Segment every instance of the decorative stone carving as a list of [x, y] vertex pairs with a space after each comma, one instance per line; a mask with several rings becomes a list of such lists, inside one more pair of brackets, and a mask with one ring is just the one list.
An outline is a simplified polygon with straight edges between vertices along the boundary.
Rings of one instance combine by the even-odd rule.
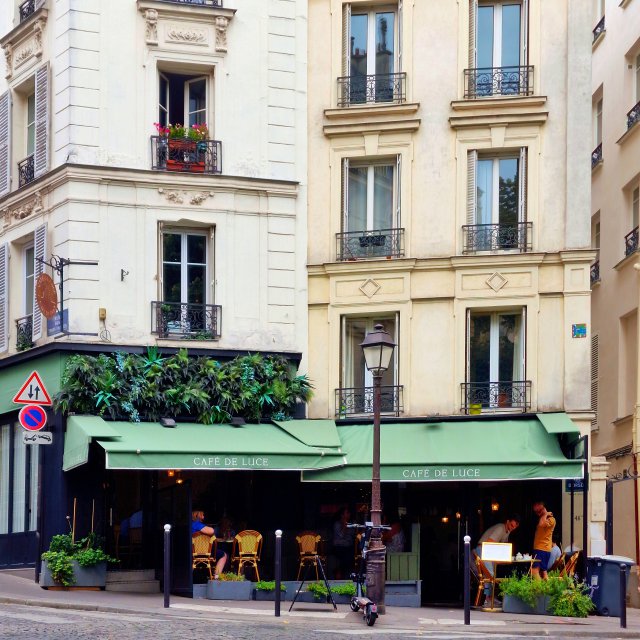
[[371, 298], [380, 290], [381, 286], [375, 281], [371, 279], [367, 279], [359, 288], [362, 293], [369, 298]]
[[35, 23], [33, 28], [34, 38], [34, 54], [41, 57], [43, 48], [43, 33], [46, 22], [44, 19], [40, 18]]
[[212, 198], [215, 194], [211, 191], [207, 192], [202, 192], [195, 194], [191, 197], [190, 202], [193, 205], [200, 205], [211, 196]]
[[207, 35], [205, 30], [201, 29], [182, 29], [175, 26], [170, 26], [166, 32], [166, 40], [169, 41], [190, 44], [207, 44]]
[[183, 195], [178, 191], [166, 191], [162, 188], [159, 188], [158, 191], [159, 193], [164, 195], [167, 201], [177, 204], [182, 204], [184, 201]]
[[34, 41], [31, 41], [19, 49], [15, 56], [14, 61], [14, 68], [18, 67], [28, 60], [32, 55], [35, 55]]
[[229, 23], [229, 19], [224, 16], [216, 16], [215, 20], [216, 38], [215, 51], [226, 53], [227, 51], [227, 28]]
[[496, 293], [507, 284], [508, 280], [501, 274], [497, 272], [495, 272], [486, 280], [486, 284], [496, 292]]
[[11, 43], [7, 43], [4, 47], [5, 62], [6, 70], [5, 78], [10, 79], [12, 75], [13, 67], [13, 47]]
[[36, 191], [33, 198], [19, 207], [5, 210], [4, 214], [5, 218], [4, 222], [6, 227], [10, 224], [12, 220], [22, 220], [34, 214], [42, 212], [43, 208], [43, 201], [41, 191]]
[[209, 198], [214, 197], [215, 193], [212, 191], [204, 191], [190, 194], [186, 191], [170, 190], [166, 190], [163, 188], [158, 188], [158, 192], [164, 195], [165, 199], [170, 202], [176, 204], [183, 204], [187, 198], [191, 205], [200, 205]]
[[153, 9], [146, 9], [144, 13], [146, 33], [146, 43], [150, 45], [158, 45], [158, 34], [157, 30], [158, 16], [157, 10]]

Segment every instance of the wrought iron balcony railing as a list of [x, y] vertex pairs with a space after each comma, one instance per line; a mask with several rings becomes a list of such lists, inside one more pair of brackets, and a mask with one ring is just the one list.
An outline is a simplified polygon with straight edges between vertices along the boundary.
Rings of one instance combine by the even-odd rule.
[[531, 251], [532, 222], [523, 222], [512, 224], [495, 224], [463, 225], [463, 252], [468, 253], [479, 251], [516, 250], [522, 252]]
[[464, 413], [471, 414], [481, 413], [483, 411], [511, 410], [515, 409], [524, 411], [531, 408], [531, 381], [487, 381], [485, 382], [470, 382], [461, 384], [461, 409]]
[[223, 7], [223, 0], [162, 0], [160, 1], [165, 2], [177, 4], [181, 4], [197, 6], [218, 7]]
[[602, 148], [602, 142], [593, 150], [591, 157], [591, 164], [592, 170], [599, 164], [603, 161]]
[[591, 265], [590, 270], [590, 281], [591, 285], [596, 284], [594, 283], [600, 282], [600, 268], [599, 259]]
[[22, 22], [29, 18], [36, 10], [36, 0], [27, 0], [19, 5], [19, 14], [20, 22]]
[[593, 30], [593, 42], [595, 42], [598, 38], [605, 30], [605, 17], [604, 14]]
[[198, 141], [180, 138], [168, 138], [164, 136], [151, 136], [152, 170], [213, 174], [220, 174], [222, 170], [222, 159], [221, 142], [216, 140], [202, 140]]
[[[345, 417], [355, 415], [373, 415], [373, 397], [374, 387], [361, 387], [359, 388], [346, 388], [336, 389], [336, 398], [335, 415], [339, 417]], [[403, 411], [403, 403], [402, 398], [403, 390], [403, 386], [399, 385], [381, 385], [381, 414], [392, 415], [398, 417]]]
[[186, 303], [178, 303], [158, 301], [151, 301], [151, 332], [164, 339], [213, 340], [219, 339], [221, 334], [221, 305]]
[[630, 255], [638, 250], [639, 242], [639, 227], [636, 227], [630, 232], [625, 236], [625, 257]]
[[482, 98], [497, 95], [516, 95], [527, 96], [533, 94], [533, 66], [509, 66], [505, 67], [465, 69], [464, 74], [464, 98]]
[[33, 154], [18, 163], [18, 167], [19, 187], [23, 187], [33, 181], [35, 177], [34, 170], [34, 156]]
[[404, 228], [397, 228], [340, 233], [336, 234], [337, 248], [337, 261], [377, 258], [403, 257], [404, 253]]
[[338, 107], [371, 103], [403, 103], [406, 99], [406, 72], [398, 73], [338, 77]]
[[633, 126], [640, 121], [640, 101], [627, 113], [627, 128], [629, 129]]
[[33, 315], [28, 315], [16, 320], [17, 339], [16, 340], [16, 350], [20, 352], [31, 348], [35, 345], [32, 340], [33, 324]]

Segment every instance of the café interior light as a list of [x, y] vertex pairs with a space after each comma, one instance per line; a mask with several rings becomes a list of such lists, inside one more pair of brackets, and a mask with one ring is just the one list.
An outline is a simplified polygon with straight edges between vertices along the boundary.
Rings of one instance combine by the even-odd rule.
[[495, 500], [493, 500], [491, 504], [491, 509], [494, 513], [495, 512], [499, 511], [500, 507], [499, 503]]
[[443, 516], [441, 519], [442, 523], [448, 523], [449, 521], [449, 517], [447, 516]]
[[373, 332], [368, 333], [361, 344], [367, 369], [375, 376], [381, 376], [389, 367], [394, 349], [396, 345], [390, 335], [384, 328], [383, 324], [375, 324]]
[[171, 478], [175, 476], [175, 470], [171, 469], [170, 468], [167, 472], [167, 476]]

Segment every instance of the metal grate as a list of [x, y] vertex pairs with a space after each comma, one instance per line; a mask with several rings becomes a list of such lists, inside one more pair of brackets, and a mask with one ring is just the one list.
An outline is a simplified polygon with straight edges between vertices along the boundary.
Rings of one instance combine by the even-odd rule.
[[488, 411], [511, 410], [515, 409], [524, 411], [531, 408], [531, 381], [483, 381], [481, 382], [470, 382], [461, 384], [461, 409], [464, 413], [471, 414]]
[[348, 76], [338, 78], [338, 107], [346, 107], [354, 105], [373, 103], [403, 103], [406, 99], [406, 72], [398, 73]]
[[464, 70], [464, 98], [483, 98], [498, 95], [516, 95], [527, 96], [533, 94], [533, 74], [534, 66], [513, 66], [489, 68], [473, 68]]
[[[359, 388], [346, 388], [336, 389], [336, 400], [335, 415], [339, 417], [344, 417], [356, 415], [373, 415], [373, 401], [374, 387], [361, 387]], [[403, 387], [400, 385], [381, 385], [381, 414], [392, 415], [398, 417], [403, 411], [403, 404], [402, 399]]]
[[220, 174], [222, 170], [222, 159], [221, 142], [214, 140], [203, 140], [197, 141], [184, 138], [168, 138], [164, 136], [151, 136], [152, 169], [156, 170], [208, 174]]
[[383, 229], [340, 233], [336, 234], [337, 248], [337, 260], [341, 261], [362, 259], [402, 257], [404, 253], [404, 229]]
[[221, 305], [187, 303], [179, 303], [159, 301], [151, 301], [151, 332], [164, 339], [193, 340], [216, 340], [220, 338], [221, 324]]
[[532, 222], [527, 222], [509, 224], [497, 224], [463, 225], [463, 238], [464, 242], [463, 251], [467, 253], [478, 251], [517, 250], [521, 252], [531, 251]]

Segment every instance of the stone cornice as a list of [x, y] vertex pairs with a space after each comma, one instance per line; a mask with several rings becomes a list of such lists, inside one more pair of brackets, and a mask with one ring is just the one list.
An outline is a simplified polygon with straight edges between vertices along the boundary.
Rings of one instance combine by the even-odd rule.
[[199, 20], [209, 18], [212, 22], [217, 16], [221, 16], [231, 19], [236, 14], [236, 9], [220, 7], [181, 3], [166, 2], [161, 0], [137, 0], [138, 10], [143, 13], [146, 9], [156, 10], [161, 17], [174, 18], [185, 18]]
[[369, 122], [363, 121], [326, 125], [322, 128], [324, 133], [328, 138], [342, 136], [361, 135], [371, 133], [384, 133], [391, 132], [395, 133], [402, 132], [414, 132], [420, 127], [421, 119], [402, 119], [400, 120], [395, 120], [373, 121]]
[[359, 106], [353, 106], [345, 108], [332, 108], [324, 110], [324, 115], [327, 120], [345, 120], [358, 119], [361, 123], [370, 119], [378, 119], [382, 117], [388, 116], [391, 121], [402, 115], [412, 115], [416, 113], [420, 107], [420, 103], [383, 104], [373, 103], [374, 104]]
[[48, 11], [46, 7], [47, 2], [43, 2], [39, 8], [25, 20], [21, 22], [4, 36], [0, 38], [0, 46], [4, 48], [8, 42], [13, 45], [22, 40], [31, 33], [34, 24], [37, 20], [42, 19], [46, 20], [48, 15]]
[[452, 101], [451, 104], [453, 111], [477, 111], [483, 113], [489, 113], [495, 115], [497, 111], [510, 110], [530, 111], [534, 107], [540, 107], [547, 103], [547, 96], [498, 96], [491, 98], [487, 98], [460, 100]]
[[540, 125], [545, 123], [548, 117], [548, 111], [530, 111], [526, 112], [514, 111], [516, 112], [505, 111], [504, 113], [494, 110], [493, 112], [463, 113], [465, 114], [451, 116], [449, 119], [450, 126], [454, 129], [485, 127], [501, 125]]

